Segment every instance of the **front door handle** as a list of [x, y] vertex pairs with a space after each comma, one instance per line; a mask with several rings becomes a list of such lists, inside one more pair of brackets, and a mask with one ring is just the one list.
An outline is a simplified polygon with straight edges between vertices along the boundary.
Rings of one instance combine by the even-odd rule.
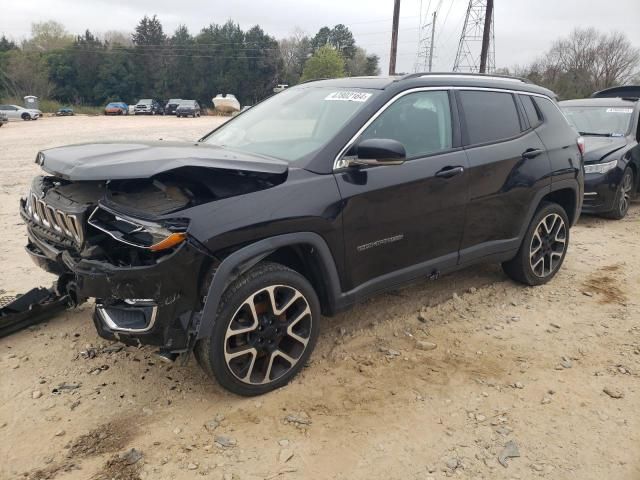
[[455, 166], [457, 167], [445, 167], [437, 172], [434, 176], [441, 178], [450, 178], [458, 175], [463, 173], [464, 171], [464, 167], [460, 166]]
[[545, 150], [537, 149], [530, 148], [528, 149], [522, 153], [522, 157], [526, 159], [531, 159], [536, 157], [545, 152], [543, 151]]

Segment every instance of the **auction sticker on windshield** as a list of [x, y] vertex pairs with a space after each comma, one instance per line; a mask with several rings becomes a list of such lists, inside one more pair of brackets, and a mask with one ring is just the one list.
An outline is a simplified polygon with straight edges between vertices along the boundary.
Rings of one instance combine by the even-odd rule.
[[325, 99], [327, 101], [344, 101], [365, 102], [371, 97], [371, 93], [352, 91], [337, 91], [329, 94]]
[[606, 111], [608, 113], [626, 113], [624, 114], [632, 113], [633, 111], [633, 109], [629, 108], [607, 108]]

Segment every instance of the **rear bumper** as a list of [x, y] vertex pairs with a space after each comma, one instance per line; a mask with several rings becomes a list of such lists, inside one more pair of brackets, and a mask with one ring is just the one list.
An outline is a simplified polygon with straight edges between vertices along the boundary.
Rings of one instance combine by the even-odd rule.
[[617, 166], [616, 168], [604, 174], [585, 174], [584, 189], [584, 199], [582, 209], [582, 213], [589, 213], [593, 214], [610, 212], [614, 208], [614, 204], [617, 191], [623, 175], [623, 170]]
[[42, 239], [34, 225], [28, 225], [28, 243], [25, 249], [36, 265], [54, 274], [65, 277], [75, 296], [80, 299], [96, 298], [96, 307], [93, 319], [98, 332], [102, 337], [136, 345], [141, 344], [154, 345], [171, 352], [181, 352], [189, 348], [189, 334], [194, 314], [202, 309], [201, 284], [204, 269], [210, 266], [209, 258], [187, 241], [173, 252], [163, 257], [154, 264], [142, 266], [116, 266], [104, 261], [83, 259], [67, 250], [61, 249]]

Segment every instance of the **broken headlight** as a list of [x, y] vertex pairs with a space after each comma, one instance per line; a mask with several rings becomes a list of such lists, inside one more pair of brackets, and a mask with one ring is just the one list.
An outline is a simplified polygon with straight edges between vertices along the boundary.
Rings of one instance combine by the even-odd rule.
[[93, 212], [88, 220], [89, 224], [119, 241], [129, 245], [153, 251], [162, 251], [176, 246], [184, 241], [187, 237], [186, 230], [188, 225], [187, 221], [178, 219], [159, 223], [136, 219], [119, 214], [99, 205]]

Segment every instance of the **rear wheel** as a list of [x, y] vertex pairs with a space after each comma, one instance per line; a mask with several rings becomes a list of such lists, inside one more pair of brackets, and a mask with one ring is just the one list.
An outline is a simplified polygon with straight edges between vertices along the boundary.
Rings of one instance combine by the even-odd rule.
[[261, 263], [234, 281], [225, 292], [220, 303], [211, 336], [198, 342], [195, 349], [196, 358], [205, 371], [225, 388], [234, 393], [245, 396], [259, 395], [284, 386], [303, 368], [315, 345], [319, 331], [320, 309], [318, 298], [311, 284], [300, 274], [282, 265], [274, 263]]
[[545, 202], [540, 207], [530, 224], [519, 250], [515, 257], [511, 260], [502, 264], [504, 272], [514, 280], [531, 286], [545, 284], [555, 276], [564, 261], [569, 242], [569, 222], [565, 210], [558, 204]]
[[614, 209], [606, 214], [605, 215], [606, 217], [618, 220], [625, 217], [629, 209], [635, 180], [634, 173], [631, 167], [627, 166], [624, 171], [622, 179], [618, 187], [614, 203]]

